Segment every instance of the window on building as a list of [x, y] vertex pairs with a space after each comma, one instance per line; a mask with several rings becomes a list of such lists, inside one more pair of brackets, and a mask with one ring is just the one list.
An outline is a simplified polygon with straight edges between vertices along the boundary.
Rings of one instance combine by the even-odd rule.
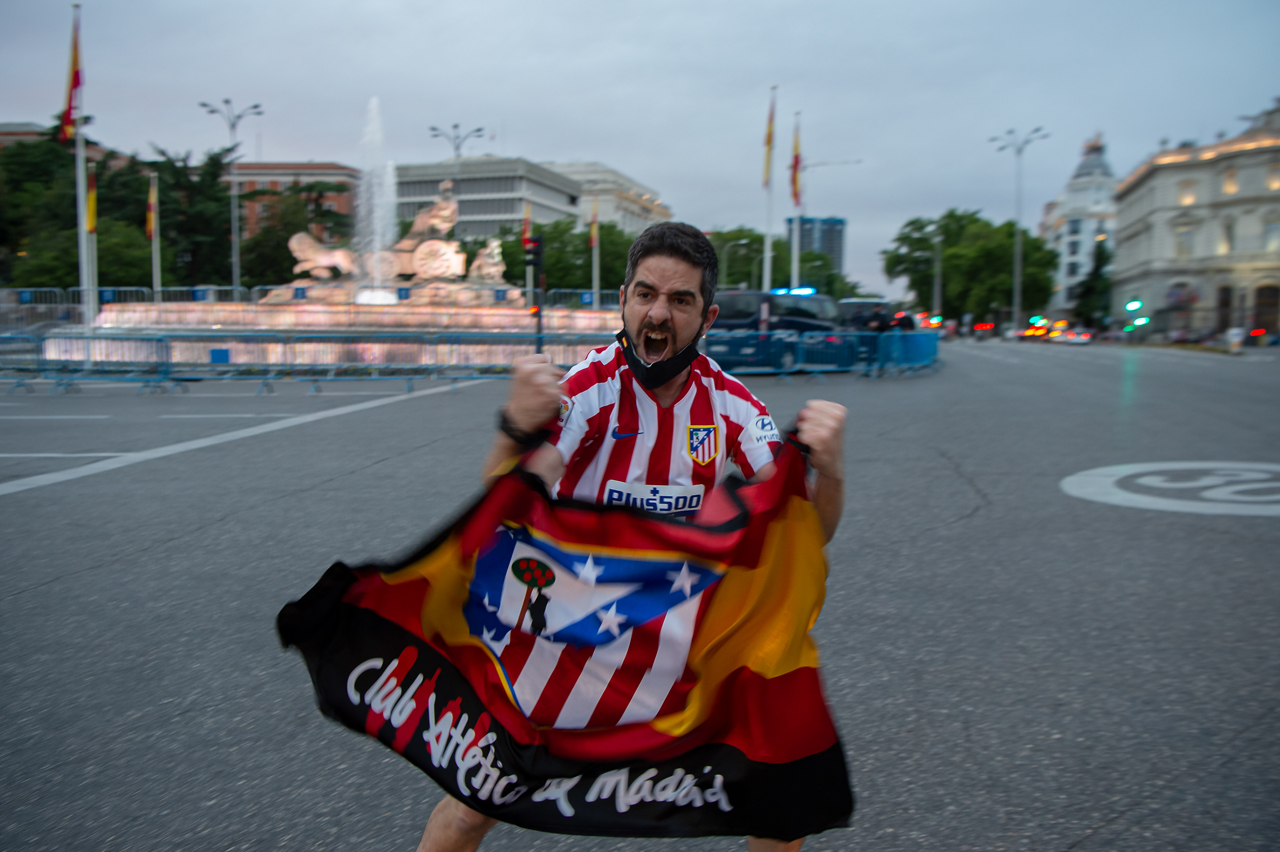
[[1269, 252], [1280, 252], [1280, 221], [1271, 221], [1264, 224], [1264, 251]]
[[1079, 252], [1079, 241], [1073, 240], [1068, 243], [1068, 254], [1071, 256], [1076, 256]]
[[1236, 169], [1230, 169], [1225, 172], [1223, 176], [1222, 187], [1222, 192], [1227, 195], [1232, 195], [1238, 193], [1238, 181]]
[[1195, 204], [1196, 200], [1196, 192], [1195, 181], [1188, 180], [1180, 182], [1178, 190], [1178, 203], [1182, 206], [1189, 206]]
[[1077, 219], [1068, 220], [1068, 233], [1071, 235], [1078, 235], [1081, 230], [1081, 220]]
[[1228, 220], [1223, 223], [1218, 246], [1218, 254], [1222, 255], [1231, 253], [1235, 250], [1234, 227], [1234, 221]]
[[1186, 259], [1191, 257], [1193, 253], [1194, 239], [1194, 227], [1187, 225], [1175, 227], [1175, 257], [1182, 259]]
[[1067, 273], [1068, 277], [1076, 277], [1079, 273], [1079, 262], [1069, 262], [1067, 265]]
[[1268, 169], [1267, 186], [1269, 190], [1280, 190], [1280, 165], [1273, 165]]

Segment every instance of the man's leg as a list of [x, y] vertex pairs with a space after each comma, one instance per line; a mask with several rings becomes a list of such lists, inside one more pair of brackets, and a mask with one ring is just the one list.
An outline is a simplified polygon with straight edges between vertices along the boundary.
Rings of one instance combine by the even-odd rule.
[[487, 833], [498, 821], [483, 815], [467, 807], [447, 794], [432, 812], [416, 852], [474, 852]]
[[777, 840], [748, 836], [747, 841], [748, 852], [799, 852], [806, 838], [802, 838], [789, 842], [784, 842]]

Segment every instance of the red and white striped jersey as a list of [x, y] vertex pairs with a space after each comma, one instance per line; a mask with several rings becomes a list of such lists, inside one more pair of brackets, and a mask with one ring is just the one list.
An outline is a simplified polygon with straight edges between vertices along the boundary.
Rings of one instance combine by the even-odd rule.
[[702, 354], [692, 363], [688, 382], [675, 403], [664, 409], [636, 379], [627, 365], [619, 343], [596, 350], [569, 371], [561, 383], [561, 413], [549, 439], [561, 453], [567, 470], [552, 489], [557, 496], [606, 505], [629, 505], [664, 514], [691, 515], [697, 512], [707, 491], [727, 477], [734, 463], [747, 479], [772, 460], [782, 438], [767, 410], [740, 382], [722, 371], [716, 363]]

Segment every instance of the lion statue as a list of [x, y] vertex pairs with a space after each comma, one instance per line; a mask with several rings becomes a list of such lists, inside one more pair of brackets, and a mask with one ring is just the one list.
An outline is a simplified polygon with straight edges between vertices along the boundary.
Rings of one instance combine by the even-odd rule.
[[497, 238], [488, 238], [485, 248], [478, 251], [467, 276], [467, 282], [474, 284], [494, 284], [501, 283], [506, 269], [502, 254], [501, 240]]
[[327, 249], [306, 232], [298, 232], [290, 237], [287, 244], [288, 248], [299, 262], [292, 268], [295, 274], [309, 272], [312, 277], [324, 279], [332, 277], [332, 269], [338, 269], [342, 275], [350, 275], [356, 268], [355, 259], [351, 252], [345, 249]]

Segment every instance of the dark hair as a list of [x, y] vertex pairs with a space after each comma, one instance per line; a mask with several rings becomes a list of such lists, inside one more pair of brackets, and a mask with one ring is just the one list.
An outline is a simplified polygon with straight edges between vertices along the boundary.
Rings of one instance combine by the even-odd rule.
[[700, 230], [685, 223], [666, 222], [650, 226], [632, 244], [628, 252], [624, 289], [629, 288], [635, 277], [638, 264], [647, 257], [656, 256], [674, 257], [702, 270], [701, 294], [704, 302], [703, 309], [704, 316], [712, 303], [717, 288], [718, 276], [718, 258], [714, 246]]

